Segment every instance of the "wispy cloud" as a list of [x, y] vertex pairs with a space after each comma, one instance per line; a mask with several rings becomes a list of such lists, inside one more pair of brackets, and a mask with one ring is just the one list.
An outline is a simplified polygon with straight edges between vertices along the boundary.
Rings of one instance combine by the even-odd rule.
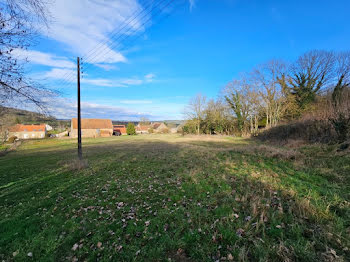
[[152, 101], [150, 100], [123, 100], [118, 103], [125, 104], [152, 104]]
[[[43, 75], [44, 78], [61, 79], [65, 79], [65, 76], [70, 75], [75, 75], [76, 73], [76, 71], [72, 69], [57, 68], [53, 68], [45, 73]], [[74, 80], [71, 81], [75, 81], [75, 78]]]
[[155, 79], [156, 75], [152, 73], [148, 73], [150, 74], [145, 75], [145, 78], [146, 82], [151, 82]]
[[[104, 105], [96, 103], [86, 102], [82, 102], [81, 107], [82, 117], [87, 118], [99, 118], [117, 120], [138, 120], [142, 117], [152, 118], [154, 115], [147, 113], [138, 111], [127, 107], [117, 106]], [[71, 100], [67, 99], [59, 98], [48, 102], [49, 107], [48, 111], [53, 115], [60, 119], [68, 119], [76, 117], [76, 103]]]
[[[153, 82], [155, 79], [155, 74], [150, 73], [140, 78], [135, 77], [133, 78], [111, 79], [103, 78], [89, 78], [87, 76], [81, 80], [81, 82], [87, 84], [95, 86], [110, 87], [126, 87], [140, 85]], [[52, 68], [51, 70], [43, 74], [43, 78], [49, 78], [57, 80], [64, 80], [68, 82], [70, 81], [73, 82], [77, 80], [71, 77], [67, 79], [67, 75], [71, 76], [76, 74], [75, 70], [70, 69], [58, 68]]]
[[20, 59], [28, 59], [29, 63], [54, 67], [65, 68], [74, 68], [75, 64], [71, 61], [64, 57], [57, 56], [53, 54], [32, 50], [16, 49], [14, 49], [12, 54]]
[[108, 64], [95, 64], [95, 66], [102, 68], [107, 71], [114, 70], [118, 69], [118, 67], [114, 65]]
[[190, 6], [190, 10], [192, 10], [195, 6], [196, 4], [196, 0], [189, 0]]
[[[128, 20], [134, 13], [139, 13], [142, 7], [137, 0], [126, 0], [112, 1], [96, 0], [92, 1], [86, 0], [56, 0], [51, 6], [51, 12], [54, 16], [54, 20], [47, 35], [51, 38], [66, 45], [67, 50], [75, 54], [83, 55], [89, 52], [91, 58], [85, 61], [92, 63], [112, 63], [125, 62], [126, 58], [119, 52], [113, 48], [112, 44], [116, 42], [116, 39], [112, 32], [116, 28], [123, 29], [121, 35], [126, 34], [130, 34], [130, 30], [136, 32], [143, 29], [140, 19]], [[100, 55], [107, 53], [109, 55]]]
[[84, 83], [90, 84], [92, 85], [105, 87], [109, 87], [116, 86], [113, 83], [113, 81], [109, 79], [82, 79], [81, 82]]

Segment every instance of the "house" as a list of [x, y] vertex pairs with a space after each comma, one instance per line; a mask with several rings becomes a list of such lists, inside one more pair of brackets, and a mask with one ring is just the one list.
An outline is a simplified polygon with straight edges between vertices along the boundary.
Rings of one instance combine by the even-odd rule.
[[[81, 125], [82, 137], [108, 137], [113, 135], [113, 125], [111, 120], [109, 119], [81, 119]], [[71, 121], [71, 129], [69, 135], [71, 137], [77, 137], [78, 133], [78, 123], [77, 118], [73, 118]]]
[[125, 125], [113, 125], [113, 134], [115, 134], [119, 132], [122, 136], [123, 135], [127, 134], [127, 133]]
[[161, 133], [166, 132], [168, 131], [168, 127], [163, 123], [156, 122], [156, 123], [151, 124], [151, 128], [153, 129], [155, 133]]
[[168, 131], [168, 127], [163, 123], [156, 122], [149, 125], [142, 125], [139, 123], [136, 127], [136, 133], [141, 134], [148, 134], [150, 129], [151, 129], [156, 133], [161, 133], [167, 131]]
[[136, 127], [136, 133], [139, 134], [147, 134], [150, 132], [148, 131], [151, 127], [151, 125], [142, 125], [139, 123]]
[[46, 130], [49, 131], [53, 130], [53, 127], [47, 124], [46, 125]]
[[22, 139], [38, 139], [45, 138], [46, 132], [46, 124], [32, 125], [17, 124], [8, 128], [9, 133], [8, 137], [16, 136], [17, 138]]

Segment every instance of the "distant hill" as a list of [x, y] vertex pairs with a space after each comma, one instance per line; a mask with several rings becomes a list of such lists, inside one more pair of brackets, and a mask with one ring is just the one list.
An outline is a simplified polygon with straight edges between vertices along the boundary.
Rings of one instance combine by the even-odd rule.
[[[52, 127], [62, 129], [70, 127], [70, 119], [56, 119], [55, 117], [49, 116], [35, 112], [13, 108], [7, 107], [0, 107], [0, 126], [3, 123], [10, 124], [10, 125], [18, 123], [25, 124], [36, 124], [45, 123], [51, 125]], [[184, 120], [161, 120], [159, 121], [150, 121], [153, 122], [163, 122], [169, 126], [170, 128], [175, 127], [185, 122]], [[126, 125], [131, 122], [137, 125], [140, 121], [112, 120], [114, 125]]]
[[[186, 121], [182, 120], [160, 120], [158, 121], [149, 121], [152, 122], [164, 122], [168, 127], [173, 128], [171, 127], [176, 127], [180, 125]], [[134, 125], [138, 125], [140, 121], [127, 121], [123, 120], [119, 121], [115, 120], [112, 120], [113, 125], [127, 125], [129, 123], [134, 123]]]
[[70, 124], [70, 120], [58, 120], [54, 117], [39, 113], [25, 110], [7, 107], [4, 107], [0, 106], [0, 125], [5, 124], [10, 125], [19, 123], [22, 124], [36, 124], [45, 123], [50, 125], [56, 128], [64, 129], [64, 128], [69, 126]]

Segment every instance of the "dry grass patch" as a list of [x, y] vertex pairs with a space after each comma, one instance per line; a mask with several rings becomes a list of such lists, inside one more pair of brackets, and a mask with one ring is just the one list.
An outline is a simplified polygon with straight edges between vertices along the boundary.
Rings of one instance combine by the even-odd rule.
[[[66, 140], [35, 142], [0, 159], [0, 260], [11, 261], [15, 251], [17, 261], [26, 261], [30, 251], [35, 261], [61, 261], [65, 260], [96, 261], [244, 261], [323, 261], [333, 252], [338, 259], [349, 260], [349, 252], [345, 248], [349, 246], [349, 210], [346, 180], [340, 183], [322, 175], [313, 165], [319, 167], [320, 163], [309, 160], [301, 170], [295, 167], [292, 155], [299, 150], [255, 143], [251, 140], [222, 137], [182, 137], [175, 135], [141, 136], [83, 140], [84, 159], [88, 160], [89, 168], [83, 168], [72, 159], [76, 158], [76, 141]], [[307, 149], [299, 153], [309, 157], [322, 155], [326, 157], [327, 151], [317, 148]], [[346, 171], [339, 161], [337, 165], [327, 162], [329, 166], [324, 166], [342, 175]]]

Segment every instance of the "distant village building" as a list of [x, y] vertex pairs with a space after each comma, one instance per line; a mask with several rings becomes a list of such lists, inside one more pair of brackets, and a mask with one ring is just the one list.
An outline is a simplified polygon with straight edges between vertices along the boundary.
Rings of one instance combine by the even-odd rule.
[[139, 134], [148, 134], [149, 132], [150, 127], [151, 129], [151, 125], [142, 125], [139, 123], [136, 127], [136, 133]]
[[[81, 123], [82, 137], [108, 137], [113, 135], [113, 125], [111, 120], [107, 119], [81, 119]], [[76, 117], [71, 120], [71, 129], [69, 135], [71, 137], [77, 137], [78, 133], [77, 130], [78, 126], [78, 122]]]
[[50, 131], [53, 130], [53, 127], [47, 124], [45, 125], [46, 127], [46, 131]]
[[117, 135], [115, 134], [120, 133], [122, 135], [128, 134], [127, 133], [125, 125], [113, 125], [113, 134]]
[[44, 124], [36, 125], [32, 125], [16, 124], [15, 126], [11, 126], [8, 131], [9, 131], [9, 133], [8, 137], [16, 136], [17, 138], [22, 139], [38, 139], [45, 138], [46, 132], [46, 125]]
[[157, 123], [153, 123], [151, 126], [155, 133], [160, 133], [164, 132], [168, 130], [168, 128], [164, 123], [160, 123], [156, 122]]
[[66, 129], [66, 131], [64, 131], [55, 135], [55, 137], [61, 138], [69, 135], [69, 133]]
[[142, 125], [139, 123], [136, 127], [136, 133], [141, 134], [148, 134], [150, 130], [151, 129], [152, 129], [154, 133], [160, 133], [164, 132], [168, 130], [168, 127], [163, 123], [156, 122], [149, 125]]
[[178, 128], [176, 127], [172, 128], [170, 128], [170, 133], [178, 133]]

